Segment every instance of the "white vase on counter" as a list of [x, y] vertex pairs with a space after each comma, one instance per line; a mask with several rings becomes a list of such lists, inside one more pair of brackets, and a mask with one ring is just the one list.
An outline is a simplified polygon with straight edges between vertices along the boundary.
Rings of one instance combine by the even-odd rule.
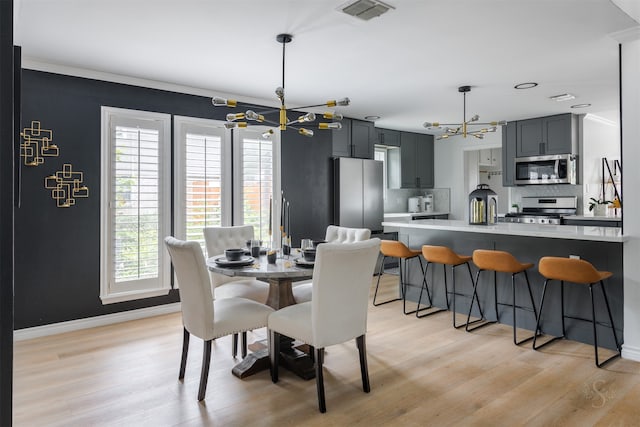
[[596, 204], [594, 208], [594, 216], [597, 217], [606, 217], [607, 215], [607, 207], [609, 207], [605, 204]]

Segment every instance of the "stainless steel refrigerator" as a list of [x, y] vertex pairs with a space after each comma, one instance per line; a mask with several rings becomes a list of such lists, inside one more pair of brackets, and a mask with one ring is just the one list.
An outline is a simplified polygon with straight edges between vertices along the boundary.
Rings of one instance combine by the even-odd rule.
[[368, 228], [373, 232], [382, 231], [382, 226], [384, 206], [383, 195], [383, 162], [374, 160], [341, 157], [334, 159], [334, 201], [335, 225], [358, 228]]

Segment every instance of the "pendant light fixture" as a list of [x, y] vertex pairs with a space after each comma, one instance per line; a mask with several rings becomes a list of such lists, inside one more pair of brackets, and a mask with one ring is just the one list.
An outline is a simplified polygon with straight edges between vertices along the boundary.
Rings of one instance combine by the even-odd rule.
[[[458, 92], [463, 93], [463, 119], [462, 123], [456, 124], [450, 124], [435, 122], [425, 122], [423, 126], [428, 129], [432, 130], [436, 129], [440, 129], [444, 126], [444, 132], [436, 137], [437, 140], [450, 138], [456, 136], [461, 136], [465, 138], [469, 135], [479, 139], [483, 139], [485, 134], [489, 132], [495, 132], [498, 126], [502, 126], [507, 124], [507, 121], [478, 122], [479, 116], [475, 115], [468, 120], [466, 118], [466, 94], [471, 91], [471, 86], [467, 85], [458, 87]], [[486, 126], [483, 128], [475, 128], [475, 126]], [[453, 125], [455, 128], [448, 127]]]
[[[338, 100], [330, 100], [321, 104], [302, 106], [288, 109], [285, 102], [285, 46], [294, 38], [289, 34], [278, 34], [275, 39], [282, 44], [282, 85], [275, 90], [276, 95], [280, 101], [280, 108], [256, 112], [252, 110], [247, 110], [243, 112], [227, 114], [225, 126], [229, 128], [244, 128], [252, 124], [262, 124], [273, 125], [283, 131], [289, 128], [297, 130], [302, 135], [311, 137], [315, 134], [311, 127], [319, 129], [341, 129], [342, 125], [336, 121], [310, 124], [316, 120], [316, 113], [309, 112], [294, 119], [288, 118], [288, 113], [292, 110], [298, 110], [319, 107], [349, 106], [350, 102], [349, 97]], [[237, 107], [239, 103], [235, 100], [215, 97], [211, 100], [215, 107], [223, 106], [230, 107]], [[324, 119], [333, 120], [339, 120], [343, 118], [342, 114], [326, 110], [322, 115]], [[273, 128], [262, 133], [263, 137], [268, 137], [274, 133]], [[280, 112], [278, 118], [269, 119], [267, 115]], [[305, 123], [305, 127], [299, 126]]]

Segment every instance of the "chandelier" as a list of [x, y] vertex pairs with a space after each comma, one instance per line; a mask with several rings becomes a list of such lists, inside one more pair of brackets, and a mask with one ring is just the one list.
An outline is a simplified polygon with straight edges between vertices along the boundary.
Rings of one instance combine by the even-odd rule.
[[[291, 110], [298, 110], [319, 107], [349, 106], [350, 102], [349, 97], [338, 100], [330, 100], [320, 104], [303, 106], [287, 109], [285, 101], [285, 50], [286, 44], [292, 41], [292, 34], [278, 34], [275, 39], [282, 44], [282, 85], [276, 88], [275, 92], [280, 102], [280, 108], [262, 111], [246, 110], [245, 112], [227, 113], [225, 127], [230, 129], [235, 128], [245, 128], [251, 124], [262, 124], [273, 125], [283, 131], [289, 128], [295, 129], [302, 135], [310, 137], [314, 135], [314, 131], [310, 127], [321, 129], [342, 129], [341, 123], [335, 121], [310, 124], [316, 120], [316, 114], [309, 112], [291, 120], [287, 113]], [[224, 106], [235, 108], [239, 104], [237, 100], [215, 97], [211, 100], [215, 107]], [[321, 116], [326, 120], [339, 120], [343, 118], [342, 114], [326, 110]], [[269, 129], [261, 135], [266, 138], [274, 133], [273, 129]], [[279, 112], [279, 116], [269, 120], [267, 115]], [[305, 127], [300, 127], [303, 123]]]
[[[471, 91], [471, 86], [466, 85], [458, 87], [458, 92], [463, 93], [463, 119], [462, 123], [456, 124], [450, 124], [435, 122], [426, 122], [422, 125], [428, 129], [432, 130], [436, 129], [440, 129], [444, 126], [443, 133], [436, 137], [437, 140], [450, 138], [456, 136], [462, 136], [465, 138], [469, 135], [479, 139], [483, 139], [485, 134], [491, 132], [495, 132], [498, 126], [502, 126], [507, 124], [507, 121], [478, 122], [479, 116], [475, 115], [468, 120], [466, 118], [466, 94]], [[475, 128], [475, 126], [486, 126], [482, 128]], [[455, 126], [452, 128], [448, 126]]]

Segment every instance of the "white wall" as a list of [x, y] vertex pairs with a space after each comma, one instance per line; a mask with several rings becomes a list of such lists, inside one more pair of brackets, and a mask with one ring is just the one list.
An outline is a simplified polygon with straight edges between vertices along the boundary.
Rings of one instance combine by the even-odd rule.
[[468, 195], [465, 171], [465, 159], [464, 152], [470, 150], [477, 150], [487, 148], [500, 148], [502, 145], [502, 140], [501, 127], [494, 133], [488, 133], [482, 141], [472, 137], [463, 138], [459, 137], [434, 141], [434, 161], [435, 188], [451, 188], [450, 198], [451, 210], [450, 219], [463, 220], [468, 219], [467, 214]]
[[623, 357], [640, 361], [640, 192], [636, 189], [640, 183], [640, 168], [634, 166], [640, 155], [640, 94], [640, 26], [632, 33], [622, 38], [622, 129], [623, 187], [627, 189], [623, 193], [623, 231], [628, 240], [624, 244], [624, 336]]
[[[583, 211], [585, 214], [589, 213], [588, 206], [590, 197], [597, 199], [601, 198], [602, 166], [602, 158], [608, 158], [613, 173], [613, 159], [620, 160], [620, 129], [618, 123], [614, 123], [589, 114], [584, 117], [583, 124], [583, 136], [581, 157], [583, 193]], [[607, 186], [605, 190], [607, 200], [613, 200], [613, 190], [611, 186]]]

